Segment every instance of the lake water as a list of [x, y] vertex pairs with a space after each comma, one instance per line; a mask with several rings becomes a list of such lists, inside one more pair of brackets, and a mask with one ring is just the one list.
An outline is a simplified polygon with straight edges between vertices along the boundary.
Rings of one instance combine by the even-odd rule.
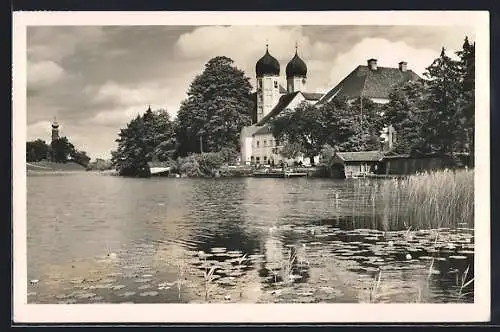
[[361, 206], [354, 198], [354, 186], [370, 188], [382, 180], [366, 180], [231, 178], [203, 179], [169, 178], [133, 179], [90, 173], [29, 175], [27, 181], [28, 303], [111, 303], [234, 302], [260, 303], [279, 302], [472, 302], [473, 283], [461, 290], [462, 276], [466, 282], [473, 274], [473, 234], [455, 234], [454, 230], [440, 230], [441, 234], [448, 233], [463, 245], [449, 248], [434, 241], [432, 232], [417, 232], [408, 240], [405, 232], [384, 232], [380, 224], [382, 208]]

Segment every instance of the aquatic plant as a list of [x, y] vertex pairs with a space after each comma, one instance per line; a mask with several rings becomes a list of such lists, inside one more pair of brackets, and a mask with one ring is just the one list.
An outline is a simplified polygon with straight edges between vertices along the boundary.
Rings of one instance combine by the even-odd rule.
[[468, 295], [474, 293], [472, 292], [468, 292], [464, 293], [463, 291], [471, 284], [473, 283], [474, 279], [474, 277], [467, 281], [467, 278], [469, 270], [469, 266], [467, 266], [467, 267], [460, 278], [460, 280], [457, 272], [456, 277], [456, 283], [458, 288], [457, 295], [457, 302], [461, 300], [464, 297]]
[[382, 180], [380, 187], [374, 185], [362, 186], [362, 180], [353, 185], [354, 193], [352, 211], [353, 218], [357, 217], [361, 208], [372, 212], [372, 218], [377, 210], [382, 212], [380, 227], [385, 230], [398, 230], [407, 229], [411, 226], [413, 230], [424, 229], [433, 229], [445, 227], [456, 228], [463, 224], [473, 228], [474, 220], [474, 170], [448, 170], [420, 173], [400, 179]]
[[205, 263], [204, 278], [205, 284], [204, 282], [205, 287], [205, 291], [204, 296], [206, 302], [209, 298], [209, 294], [212, 283], [215, 278], [215, 277], [214, 273], [216, 269], [216, 266], [212, 266], [209, 268], [205, 257]]
[[293, 273], [292, 274], [293, 266], [297, 258], [296, 251], [289, 249], [287, 259], [283, 261], [282, 270], [282, 280], [285, 282], [291, 282], [294, 280], [292, 279]]

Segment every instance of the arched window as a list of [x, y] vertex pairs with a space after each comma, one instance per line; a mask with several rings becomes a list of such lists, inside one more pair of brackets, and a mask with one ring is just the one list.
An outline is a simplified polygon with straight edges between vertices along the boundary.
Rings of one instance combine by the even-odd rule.
[[274, 88], [278, 88], [278, 83], [275, 79], [274, 84]]
[[257, 139], [256, 144], [256, 146], [259, 147], [260, 143]]

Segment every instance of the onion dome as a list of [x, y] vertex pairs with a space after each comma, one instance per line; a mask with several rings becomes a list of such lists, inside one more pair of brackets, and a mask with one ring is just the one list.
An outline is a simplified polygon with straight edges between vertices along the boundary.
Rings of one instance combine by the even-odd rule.
[[289, 62], [286, 67], [286, 76], [287, 78], [292, 77], [306, 77], [307, 73], [307, 67], [305, 63], [298, 55], [297, 50], [297, 45], [296, 47], [296, 51], [294, 56]]
[[261, 58], [260, 58], [256, 64], [256, 76], [259, 77], [266, 75], [270, 75], [279, 76], [280, 72], [280, 66], [278, 60], [269, 54], [268, 47], [266, 44], [266, 51], [265, 55]]
[[58, 122], [55, 120], [52, 122], [52, 128], [57, 129], [59, 126]]

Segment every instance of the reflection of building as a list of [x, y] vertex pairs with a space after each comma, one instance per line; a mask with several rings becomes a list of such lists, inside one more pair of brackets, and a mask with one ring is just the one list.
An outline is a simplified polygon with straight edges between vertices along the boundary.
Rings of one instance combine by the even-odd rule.
[[[294, 56], [288, 63], [286, 67], [286, 91], [280, 83], [280, 65], [277, 59], [271, 56], [266, 45], [266, 53], [256, 64], [256, 107], [252, 126], [243, 127], [240, 138], [241, 162], [247, 164], [278, 164], [283, 158], [280, 154], [283, 142], [277, 141], [271, 133], [270, 120], [278, 116], [285, 110], [293, 110], [300, 104], [304, 102], [319, 106], [326, 104], [338, 96], [346, 97], [349, 102], [361, 97], [370, 98], [374, 103], [383, 104], [389, 102], [389, 94], [392, 88], [405, 82], [419, 79], [418, 75], [407, 68], [407, 63], [403, 61], [399, 63], [397, 67], [378, 67], [376, 59], [369, 59], [366, 66], [360, 65], [326, 93], [314, 93], [306, 92], [307, 68], [305, 62], [299, 57], [297, 49]], [[297, 160], [307, 164], [310, 159], [299, 156]], [[392, 130], [390, 137], [395, 136]]]

